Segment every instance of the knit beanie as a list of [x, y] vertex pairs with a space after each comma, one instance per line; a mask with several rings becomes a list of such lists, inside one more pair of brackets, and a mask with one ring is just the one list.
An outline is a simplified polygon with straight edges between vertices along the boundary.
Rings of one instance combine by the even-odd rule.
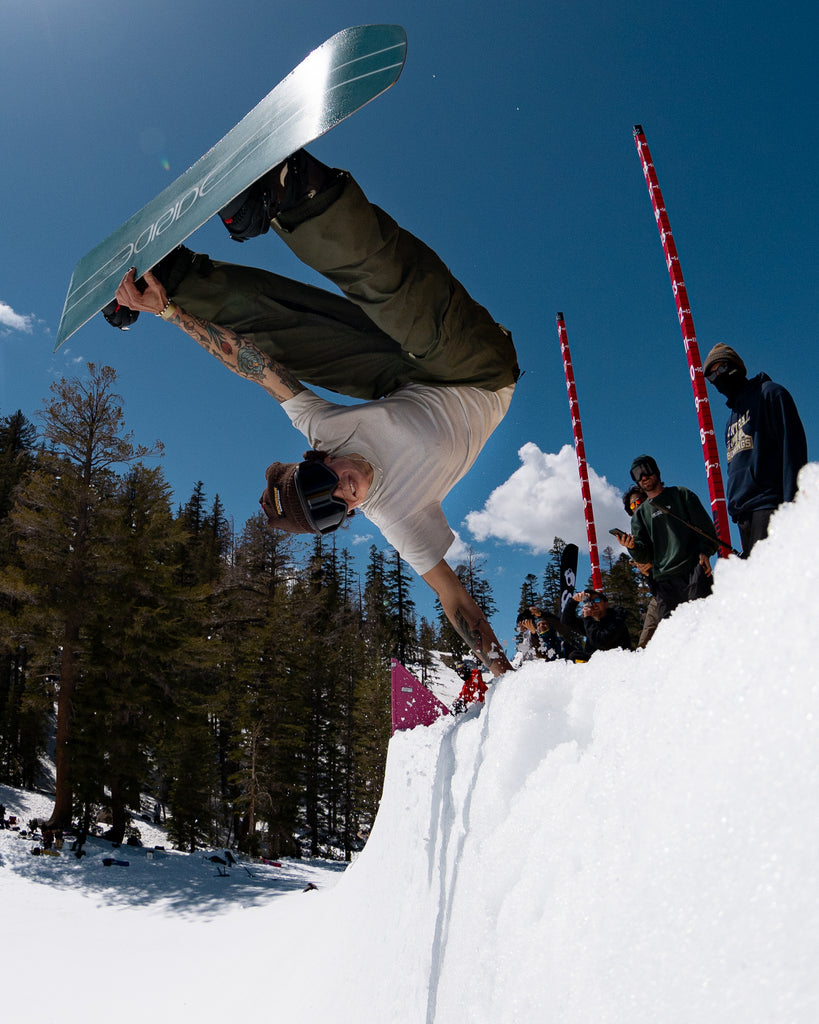
[[[310, 523], [304, 510], [295, 481], [295, 474], [300, 464], [275, 462], [266, 471], [267, 487], [259, 500], [272, 528], [295, 534], [303, 533], [318, 534], [318, 530]], [[328, 453], [310, 450], [304, 454], [305, 461], [323, 461]]]
[[729, 363], [738, 368], [744, 377], [747, 377], [747, 370], [744, 363], [735, 350], [723, 343], [717, 343], [708, 354], [703, 364], [703, 372], [706, 376], [710, 369], [714, 364], [724, 361]]

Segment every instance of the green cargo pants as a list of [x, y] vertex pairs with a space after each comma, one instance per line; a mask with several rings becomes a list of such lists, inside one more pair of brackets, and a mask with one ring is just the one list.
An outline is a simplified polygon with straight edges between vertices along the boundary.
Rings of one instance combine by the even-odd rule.
[[349, 178], [341, 196], [326, 211], [288, 232], [277, 230], [281, 238], [301, 260], [340, 287], [342, 296], [265, 271], [216, 261], [181, 247], [160, 264], [169, 295], [185, 310], [252, 339], [256, 345], [305, 383], [357, 398], [377, 399], [410, 382], [441, 386], [468, 385], [494, 391], [514, 383], [519, 375], [512, 336], [473, 300], [431, 249], [400, 227], [383, 211], [369, 203], [358, 185]]

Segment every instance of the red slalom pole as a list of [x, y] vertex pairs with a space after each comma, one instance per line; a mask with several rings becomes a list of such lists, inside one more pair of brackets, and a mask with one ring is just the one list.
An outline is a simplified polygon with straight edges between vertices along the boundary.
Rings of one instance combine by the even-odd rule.
[[558, 313], [556, 318], [566, 381], [576, 454], [580, 479], [592, 574], [592, 582], [595, 589], [602, 589], [602, 579], [599, 562], [596, 533], [588, 476], [588, 470], [585, 452], [574, 373], [569, 348], [566, 328], [563, 313]]
[[[730, 537], [730, 527], [715, 434], [690, 305], [669, 220], [653, 163], [642, 126], [634, 124], [633, 133], [659, 231], [674, 296], [685, 349], [698, 419], [713, 519], [718, 536]], [[720, 555], [725, 558], [729, 552], [720, 547]]]

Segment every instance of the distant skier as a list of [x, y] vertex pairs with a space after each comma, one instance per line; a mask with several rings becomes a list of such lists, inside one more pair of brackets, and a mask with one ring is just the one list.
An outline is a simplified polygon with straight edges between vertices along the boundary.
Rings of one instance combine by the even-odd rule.
[[[358, 507], [434, 590], [457, 633], [495, 676], [511, 667], [485, 616], [443, 558], [454, 539], [440, 502], [468, 471], [508, 409], [519, 372], [511, 336], [467, 292], [432, 251], [369, 201], [348, 173], [325, 166], [301, 150], [259, 180], [219, 214], [233, 237], [242, 241], [273, 229], [299, 258], [341, 288], [345, 298], [261, 270], [211, 261], [180, 246], [139, 283], [127, 272], [106, 315], [116, 326], [126, 326], [135, 311], [152, 312], [174, 323], [232, 371], [263, 386], [313, 446], [300, 464], [272, 463], [260, 503], [273, 527], [291, 532], [326, 534], [336, 529]], [[351, 407], [330, 403], [306, 388], [302, 381], [367, 401]]]

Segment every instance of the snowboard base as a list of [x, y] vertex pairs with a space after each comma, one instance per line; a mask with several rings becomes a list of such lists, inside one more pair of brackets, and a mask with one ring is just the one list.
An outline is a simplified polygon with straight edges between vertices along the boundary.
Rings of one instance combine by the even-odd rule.
[[395, 25], [373, 25], [348, 28], [338, 33], [317, 48], [193, 166], [78, 262], [73, 272], [56, 337], [55, 350], [111, 300], [125, 271], [134, 265], [140, 277], [263, 174], [302, 147], [308, 145], [392, 86], [403, 69], [407, 44], [404, 29]]

